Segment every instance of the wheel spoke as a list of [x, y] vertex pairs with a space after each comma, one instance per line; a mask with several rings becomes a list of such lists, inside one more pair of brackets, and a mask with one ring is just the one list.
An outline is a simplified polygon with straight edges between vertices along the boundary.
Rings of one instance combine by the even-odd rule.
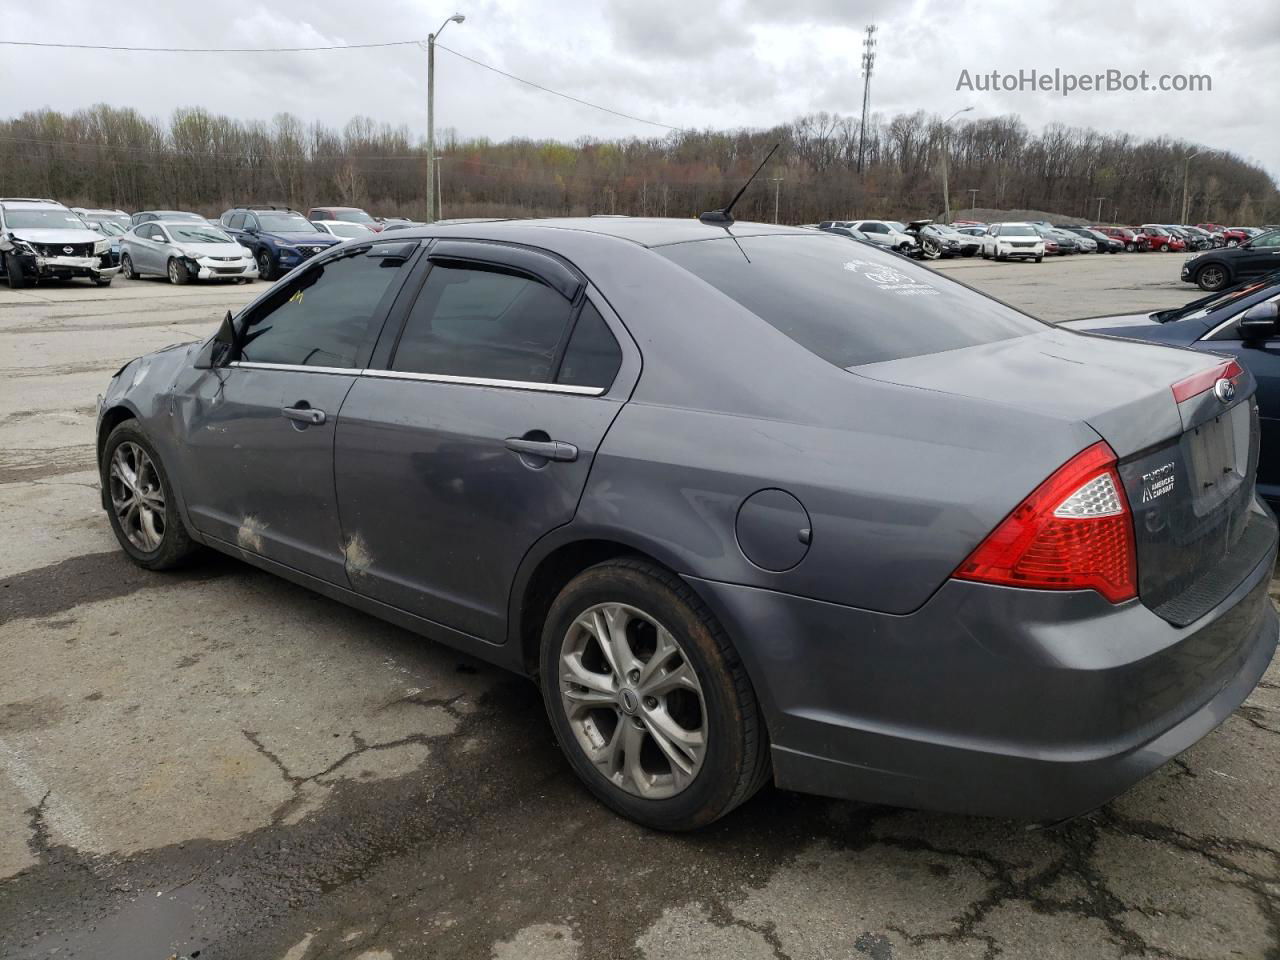
[[641, 754], [646, 731], [643, 727], [638, 726], [628, 717], [624, 717], [620, 725], [623, 729], [621, 746], [625, 754], [623, 759], [624, 769], [624, 781], [642, 796], [649, 796], [654, 792], [652, 779], [645, 771], [641, 762]]
[[627, 626], [631, 619], [629, 612], [621, 606], [607, 606], [596, 614], [602, 619], [611, 653], [611, 660], [620, 677], [626, 676], [639, 667], [640, 663], [631, 649], [627, 636]]
[[618, 721], [608, 742], [593, 753], [590, 759], [607, 779], [617, 782], [621, 771], [620, 762], [623, 756], [622, 744], [625, 728], [630, 726], [629, 720], [619, 715]]
[[[615, 690], [615, 682], [612, 676], [587, 669], [582, 662], [581, 653], [573, 653], [562, 658], [562, 681], [567, 684], [583, 688], [588, 692], [602, 696], [613, 702]], [[580, 696], [579, 692], [575, 690], [573, 695]], [[570, 688], [565, 686], [567, 696]]]
[[[687, 661], [681, 658], [680, 663], [672, 669], [661, 669], [648, 678], [641, 689], [642, 694], [656, 697], [660, 697], [679, 689], [683, 689], [698, 692], [699, 686], [695, 673]], [[673, 658], [668, 657], [668, 662]]]
[[694, 731], [683, 728], [662, 708], [647, 712], [644, 718], [646, 729], [671, 764], [673, 772], [679, 770], [690, 776], [701, 759], [705, 744], [701, 730]]

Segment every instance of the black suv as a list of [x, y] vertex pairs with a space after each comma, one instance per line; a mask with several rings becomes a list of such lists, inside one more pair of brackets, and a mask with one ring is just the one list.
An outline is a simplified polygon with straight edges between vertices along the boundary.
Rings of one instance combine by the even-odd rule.
[[240, 244], [252, 250], [262, 279], [273, 280], [318, 253], [342, 240], [316, 226], [299, 212], [286, 207], [256, 205], [230, 208], [221, 215], [220, 223]]
[[1209, 250], [1187, 259], [1182, 266], [1181, 280], [1197, 284], [1204, 291], [1215, 292], [1240, 280], [1274, 271], [1280, 268], [1280, 230], [1274, 230], [1248, 240], [1236, 247], [1226, 247]]

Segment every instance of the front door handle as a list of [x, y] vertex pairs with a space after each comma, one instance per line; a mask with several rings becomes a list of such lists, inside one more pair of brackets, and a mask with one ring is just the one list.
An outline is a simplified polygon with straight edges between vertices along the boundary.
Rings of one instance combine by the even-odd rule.
[[551, 440], [540, 440], [512, 437], [505, 440], [505, 444], [507, 448], [524, 456], [534, 457], [563, 462], [569, 462], [576, 461], [579, 452], [576, 446], [567, 442]]
[[307, 406], [283, 407], [281, 411], [283, 416], [291, 420], [308, 425], [320, 425], [325, 423], [326, 415], [324, 411]]

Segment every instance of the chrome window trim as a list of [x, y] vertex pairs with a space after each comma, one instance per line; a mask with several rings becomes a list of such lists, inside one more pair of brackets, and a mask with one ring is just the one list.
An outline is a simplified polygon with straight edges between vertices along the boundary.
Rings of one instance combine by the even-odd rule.
[[382, 379], [393, 379], [488, 387], [589, 396], [600, 396], [606, 392], [605, 388], [531, 381], [518, 381], [377, 369], [366, 369], [362, 375]]
[[606, 388], [532, 381], [519, 381], [363, 368], [342, 368], [247, 361], [234, 361], [226, 366], [236, 368], [342, 375], [411, 381], [418, 381], [587, 396], [601, 396], [608, 392]]

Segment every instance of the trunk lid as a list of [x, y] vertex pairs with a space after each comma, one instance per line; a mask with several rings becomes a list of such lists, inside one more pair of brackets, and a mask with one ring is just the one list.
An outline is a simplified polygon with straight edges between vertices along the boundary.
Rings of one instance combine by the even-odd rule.
[[1206, 613], [1252, 570], [1275, 542], [1275, 522], [1253, 497], [1259, 435], [1254, 382], [1247, 370], [1234, 379], [1234, 390], [1215, 393], [1213, 378], [1204, 391], [1176, 403], [1172, 385], [1221, 366], [1230, 359], [1187, 350], [1051, 330], [1043, 334], [852, 368], [858, 375], [1033, 410], [1059, 419], [1084, 422], [1113, 447], [1134, 520], [1140, 599], [1168, 621], [1183, 625]]

